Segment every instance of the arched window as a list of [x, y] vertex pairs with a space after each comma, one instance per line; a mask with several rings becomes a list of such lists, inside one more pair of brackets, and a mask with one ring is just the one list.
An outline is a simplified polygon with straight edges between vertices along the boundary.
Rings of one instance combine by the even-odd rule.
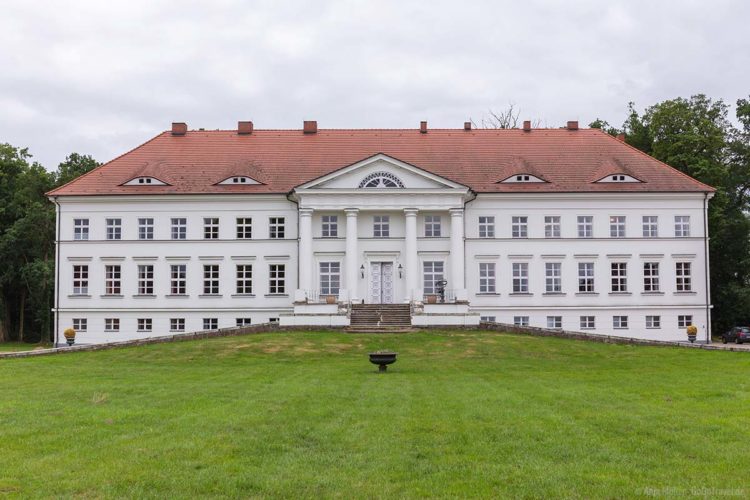
[[399, 178], [392, 174], [387, 172], [376, 172], [369, 175], [362, 180], [359, 185], [359, 188], [404, 188], [403, 184]]

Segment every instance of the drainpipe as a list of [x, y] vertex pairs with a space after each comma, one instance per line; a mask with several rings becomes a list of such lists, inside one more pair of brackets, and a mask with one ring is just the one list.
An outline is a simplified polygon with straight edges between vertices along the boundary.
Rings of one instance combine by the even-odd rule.
[[59, 335], [59, 316], [60, 272], [60, 244], [61, 208], [56, 196], [51, 199], [56, 206], [56, 216], [55, 261], [55, 272], [56, 276], [55, 280], [54, 321], [54, 347], [57, 347]]
[[[287, 200], [293, 203], [297, 206], [296, 210], [297, 218], [298, 218], [297, 225], [297, 275], [296, 273], [297, 280], [297, 285], [294, 290], [299, 289], [300, 269], [300, 237], [299, 232], [300, 224], [299, 203], [294, 197], [294, 191], [290, 191], [286, 196]], [[294, 294], [292, 294], [292, 300], [294, 303]]]
[[706, 319], [707, 323], [706, 328], [706, 342], [711, 343], [711, 318], [709, 267], [709, 248], [708, 225], [707, 213], [708, 207], [708, 200], [711, 198], [710, 193], [704, 193], [703, 208], [704, 230], [704, 263], [706, 304]]

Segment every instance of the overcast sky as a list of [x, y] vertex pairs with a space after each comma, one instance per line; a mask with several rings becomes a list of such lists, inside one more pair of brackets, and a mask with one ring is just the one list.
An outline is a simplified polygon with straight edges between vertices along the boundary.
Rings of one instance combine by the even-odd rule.
[[172, 121], [186, 121], [190, 128], [235, 128], [237, 120], [253, 120], [257, 128], [301, 128], [303, 119], [317, 119], [320, 128], [414, 128], [425, 118], [431, 127], [460, 127], [467, 118], [479, 121], [490, 109], [501, 110], [514, 103], [525, 117], [555, 128], [574, 118], [585, 124], [600, 116], [619, 126], [632, 99], [641, 108], [668, 98], [702, 93], [731, 102], [750, 93], [750, 1], [733, 1], [487, 1], [358, 1], [258, 2], [225, 0], [31, 1], [4, 0], [0, 9], [0, 141], [28, 148], [37, 160], [52, 170], [71, 152], [92, 154], [99, 161], [109, 160], [168, 128]]

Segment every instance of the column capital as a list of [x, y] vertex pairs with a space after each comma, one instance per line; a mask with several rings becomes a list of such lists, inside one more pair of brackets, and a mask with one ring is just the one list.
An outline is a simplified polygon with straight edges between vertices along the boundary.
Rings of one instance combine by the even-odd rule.
[[345, 208], [344, 211], [347, 217], [356, 217], [359, 211], [359, 209], [357, 208]]
[[416, 216], [419, 210], [416, 208], [405, 208], [403, 209], [405, 216], [409, 217], [412, 216]]
[[311, 208], [299, 208], [298, 211], [300, 216], [312, 216], [314, 210]]
[[463, 217], [464, 213], [464, 208], [452, 208], [448, 210], [450, 211], [449, 212], [452, 217]]

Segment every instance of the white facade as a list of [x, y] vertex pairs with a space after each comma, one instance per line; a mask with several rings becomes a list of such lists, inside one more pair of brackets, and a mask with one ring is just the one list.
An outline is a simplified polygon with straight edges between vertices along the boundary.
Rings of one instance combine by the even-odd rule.
[[[684, 340], [686, 322], [697, 325], [705, 340], [709, 325], [705, 225], [705, 193], [473, 193], [470, 189], [384, 155], [378, 155], [297, 187], [290, 195], [241, 194], [96, 196], [62, 196], [53, 199], [59, 204], [57, 318], [57, 341], [66, 327], [78, 326], [77, 343], [105, 342], [235, 325], [239, 322], [262, 323], [281, 319], [287, 324], [301, 324], [292, 314], [309, 313], [305, 324], [348, 325], [340, 307], [351, 302], [427, 302], [437, 294], [436, 282], [447, 279], [446, 296], [452, 307], [463, 306], [489, 320], [660, 340]], [[424, 304], [425, 316], [414, 318], [414, 324], [430, 324], [431, 304]], [[440, 324], [466, 324], [458, 313]], [[153, 219], [152, 229], [141, 223], [140, 219]], [[320, 305], [333, 295], [337, 304]], [[212, 219], [218, 219], [218, 238], [214, 232]], [[381, 187], [362, 187], [370, 179]], [[81, 233], [87, 221], [87, 240]]]

